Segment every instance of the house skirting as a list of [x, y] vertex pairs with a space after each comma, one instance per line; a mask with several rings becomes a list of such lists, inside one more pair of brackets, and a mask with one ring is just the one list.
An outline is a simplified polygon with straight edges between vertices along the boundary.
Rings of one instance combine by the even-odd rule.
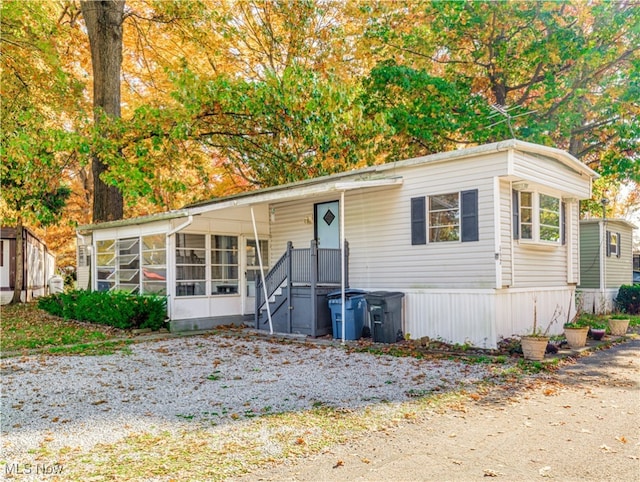
[[169, 328], [170, 332], [204, 331], [213, 329], [220, 326], [232, 325], [239, 326], [245, 324], [250, 325], [253, 321], [253, 315], [235, 315], [231, 316], [210, 317], [202, 318], [197, 318], [177, 320], [171, 320], [169, 323]]
[[575, 315], [575, 288], [571, 286], [550, 288], [539, 288], [459, 290], [405, 290], [404, 333], [414, 339], [426, 336], [449, 343], [468, 344], [486, 349], [496, 348], [500, 339], [527, 333], [532, 329], [535, 315], [538, 328], [544, 331], [550, 325], [548, 334], [558, 334], [562, 333], [564, 323]]
[[618, 292], [618, 288], [610, 288], [605, 290], [599, 289], [592, 289], [578, 288], [576, 296], [576, 303], [581, 311], [587, 313], [604, 314], [609, 313], [615, 309], [615, 305], [614, 300], [617, 296]]

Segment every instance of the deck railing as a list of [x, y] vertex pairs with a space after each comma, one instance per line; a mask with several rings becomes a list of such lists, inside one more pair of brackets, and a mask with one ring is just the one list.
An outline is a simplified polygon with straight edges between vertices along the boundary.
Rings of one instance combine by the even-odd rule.
[[[271, 298], [282, 285], [299, 285], [310, 286], [313, 294], [317, 285], [341, 285], [341, 256], [339, 248], [318, 248], [316, 240], [312, 240], [309, 248], [294, 248], [292, 242], [288, 242], [286, 251], [265, 276], [265, 282], [267, 290], [267, 299]], [[263, 284], [260, 278], [256, 281], [256, 318], [265, 304]], [[348, 243], [345, 241], [345, 267], [348, 267]], [[345, 268], [345, 286], [348, 286], [348, 268]]]

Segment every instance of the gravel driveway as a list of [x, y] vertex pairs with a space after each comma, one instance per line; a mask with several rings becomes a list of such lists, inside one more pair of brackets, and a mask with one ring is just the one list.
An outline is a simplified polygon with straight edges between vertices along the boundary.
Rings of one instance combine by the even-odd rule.
[[217, 336], [195, 336], [134, 344], [129, 354], [121, 353], [108, 356], [30, 356], [2, 360], [2, 457], [6, 464], [23, 464], [33, 459], [30, 454], [45, 440], [52, 449], [68, 446], [88, 449], [98, 443], [114, 442], [129, 434], [157, 430], [176, 431], [199, 424], [205, 426], [228, 426], [231, 431], [234, 424], [261, 414], [305, 410], [322, 405], [334, 407], [354, 408], [382, 402], [401, 402], [417, 395], [454, 388], [476, 382], [489, 375], [488, 367], [447, 361], [421, 360], [347, 352], [340, 347]]

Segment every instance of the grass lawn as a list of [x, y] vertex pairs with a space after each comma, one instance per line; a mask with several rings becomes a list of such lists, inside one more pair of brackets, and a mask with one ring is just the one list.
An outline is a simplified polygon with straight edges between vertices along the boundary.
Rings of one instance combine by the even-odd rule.
[[35, 349], [42, 349], [45, 353], [58, 354], [109, 354], [125, 347], [132, 342], [128, 340], [111, 340], [125, 336], [125, 332], [106, 326], [82, 323], [53, 316], [38, 308], [36, 303], [27, 303], [14, 305], [5, 305], [0, 308], [0, 351], [3, 355], [8, 352], [18, 352]]

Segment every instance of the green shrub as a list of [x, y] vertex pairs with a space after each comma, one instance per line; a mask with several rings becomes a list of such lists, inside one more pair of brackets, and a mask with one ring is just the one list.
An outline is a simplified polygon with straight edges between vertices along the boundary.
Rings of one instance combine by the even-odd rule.
[[51, 295], [49, 296], [45, 296], [38, 298], [38, 307], [43, 310], [55, 316], [63, 317], [63, 303], [59, 295]]
[[619, 288], [618, 294], [615, 300], [616, 308], [621, 311], [628, 314], [640, 314], [640, 285], [624, 285]]
[[72, 319], [107, 325], [122, 329], [150, 328], [155, 331], [163, 326], [166, 315], [166, 297], [135, 295], [124, 292], [93, 292], [81, 290], [76, 290], [45, 297], [39, 299], [38, 306], [48, 312], [66, 319]]

